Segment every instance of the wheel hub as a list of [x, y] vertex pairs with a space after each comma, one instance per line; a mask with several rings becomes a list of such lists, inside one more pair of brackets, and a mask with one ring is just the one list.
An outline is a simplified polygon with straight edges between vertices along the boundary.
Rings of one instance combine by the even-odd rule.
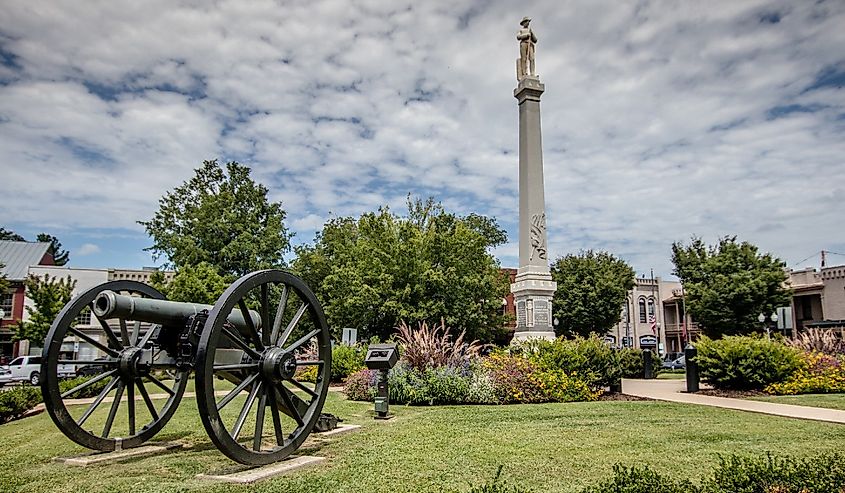
[[296, 361], [294, 355], [279, 348], [270, 348], [262, 355], [262, 359], [260, 364], [261, 372], [264, 377], [274, 381], [279, 381], [293, 378], [296, 371]]
[[118, 357], [118, 371], [121, 376], [126, 379], [134, 379], [141, 375], [142, 373], [139, 363], [142, 355], [142, 349], [135, 347], [123, 349]]

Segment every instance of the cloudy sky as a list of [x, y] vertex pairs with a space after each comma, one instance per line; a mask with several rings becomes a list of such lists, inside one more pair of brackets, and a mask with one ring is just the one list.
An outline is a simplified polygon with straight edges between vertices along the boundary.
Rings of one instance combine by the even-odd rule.
[[289, 213], [288, 222], [299, 243], [312, 241], [314, 234], [331, 215], [357, 215], [386, 203], [400, 211], [407, 195], [433, 196], [455, 212], [495, 215], [512, 240], [495, 252], [505, 266], [517, 265], [517, 106], [514, 97], [518, 21], [527, 14], [538, 37], [537, 70], [546, 86], [542, 114], [550, 257], [589, 248], [606, 249], [628, 260], [638, 272], [670, 273], [670, 243], [697, 235], [712, 243], [721, 235], [738, 235], [794, 264], [822, 248], [845, 254], [845, 1], [544, 1], [325, 1], [307, 2], [237, 1], [11, 1], [0, 11], [0, 225], [31, 238], [43, 230], [58, 236], [71, 251], [71, 265], [96, 267], [153, 265], [144, 248], [151, 243], [135, 221], [152, 217], [159, 197], [191, 176], [203, 159], [235, 160], [247, 164]]

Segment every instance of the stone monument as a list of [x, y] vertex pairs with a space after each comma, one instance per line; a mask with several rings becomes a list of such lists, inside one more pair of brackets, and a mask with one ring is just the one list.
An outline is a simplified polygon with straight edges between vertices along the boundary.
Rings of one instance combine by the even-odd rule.
[[535, 71], [534, 48], [537, 38], [529, 26], [531, 19], [525, 16], [520, 23], [522, 27], [517, 34], [520, 45], [520, 57], [517, 61], [517, 86], [513, 93], [519, 104], [519, 266], [515, 281], [511, 286], [516, 306], [517, 324], [513, 340], [520, 341], [533, 338], [554, 339], [555, 335], [552, 323], [552, 298], [557, 286], [551, 277], [547, 255], [547, 243], [540, 116], [540, 100], [544, 87]]

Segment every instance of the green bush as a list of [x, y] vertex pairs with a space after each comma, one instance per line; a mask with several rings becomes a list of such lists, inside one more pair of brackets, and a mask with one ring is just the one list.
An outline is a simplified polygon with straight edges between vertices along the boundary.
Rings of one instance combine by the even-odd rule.
[[[98, 395], [106, 386], [110, 380], [109, 378], [105, 378], [73, 394], [67, 397], [73, 399], [94, 397]], [[59, 389], [60, 393], [64, 393], [96, 377], [97, 376], [83, 376], [75, 378], [59, 381]]]
[[[642, 351], [634, 348], [624, 348], [615, 351], [616, 362], [619, 374], [619, 378], [644, 378], [644, 364]], [[656, 375], [660, 366], [660, 360], [655, 357], [653, 366]]]
[[373, 401], [375, 397], [377, 372], [376, 370], [363, 369], [348, 376], [344, 384], [344, 392], [348, 399], [358, 401]]
[[845, 457], [838, 454], [828, 454], [800, 459], [774, 457], [770, 454], [763, 457], [744, 457], [733, 455], [726, 458], [722, 457], [710, 476], [702, 479], [698, 486], [685, 479], [676, 480], [656, 472], [647, 467], [627, 467], [620, 465], [614, 466], [612, 476], [596, 485], [583, 489], [582, 493], [840, 493], [845, 492]]
[[685, 479], [677, 482], [652, 470], [648, 466], [642, 467], [626, 467], [618, 464], [613, 467], [613, 476], [597, 485], [584, 489], [581, 493], [691, 493], [700, 492], [701, 490]]
[[332, 382], [341, 382], [354, 373], [366, 367], [364, 361], [366, 354], [366, 347], [359, 345], [348, 346], [343, 344], [337, 344], [332, 348], [331, 379]]
[[718, 340], [713, 340], [703, 335], [696, 344], [698, 365], [702, 379], [719, 389], [744, 390], [762, 389], [768, 385], [786, 380], [800, 367], [801, 363], [799, 351], [776, 341], [757, 336], [728, 336]]
[[702, 491], [710, 493], [838, 493], [845, 491], [845, 456], [837, 454], [826, 454], [818, 456], [798, 459], [768, 456], [758, 458], [733, 456], [726, 458], [720, 458], [720, 462], [714, 471], [712, 478], [704, 481]]
[[446, 366], [421, 370], [414, 369], [405, 364], [401, 364], [391, 370], [388, 377], [389, 397], [391, 402], [399, 404], [424, 405], [435, 405], [458, 404], [470, 402], [470, 381], [469, 374], [452, 367]]
[[0, 391], [0, 423], [4, 423], [21, 417], [27, 411], [35, 407], [38, 403], [42, 402], [42, 397], [40, 388], [26, 385]]

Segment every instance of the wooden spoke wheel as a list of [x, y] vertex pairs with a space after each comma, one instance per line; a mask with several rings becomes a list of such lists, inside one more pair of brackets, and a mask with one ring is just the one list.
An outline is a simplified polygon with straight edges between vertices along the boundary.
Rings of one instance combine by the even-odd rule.
[[[313, 428], [322, 410], [330, 380], [331, 358], [330, 333], [321, 307], [316, 297], [302, 280], [292, 274], [278, 270], [265, 270], [246, 275], [230, 286], [217, 301], [206, 322], [197, 348], [196, 385], [198, 406], [202, 421], [212, 441], [228, 457], [243, 464], [258, 465], [279, 461], [287, 457], [303, 443]], [[238, 327], [228, 321], [236, 319], [244, 321]]]
[[[76, 443], [89, 448], [104, 451], [135, 447], [152, 438], [174, 414], [184, 391], [187, 381], [187, 372], [179, 371], [163, 354], [153, 337], [156, 326], [125, 318], [102, 319], [93, 314], [93, 302], [101, 291], [108, 290], [127, 295], [158, 299], [165, 297], [151, 286], [133, 281], [112, 281], [83, 292], [64, 307], [49, 330], [42, 353], [41, 388], [46, 410], [59, 429]], [[62, 377], [75, 375], [91, 377], [71, 388], [62, 384]]]

